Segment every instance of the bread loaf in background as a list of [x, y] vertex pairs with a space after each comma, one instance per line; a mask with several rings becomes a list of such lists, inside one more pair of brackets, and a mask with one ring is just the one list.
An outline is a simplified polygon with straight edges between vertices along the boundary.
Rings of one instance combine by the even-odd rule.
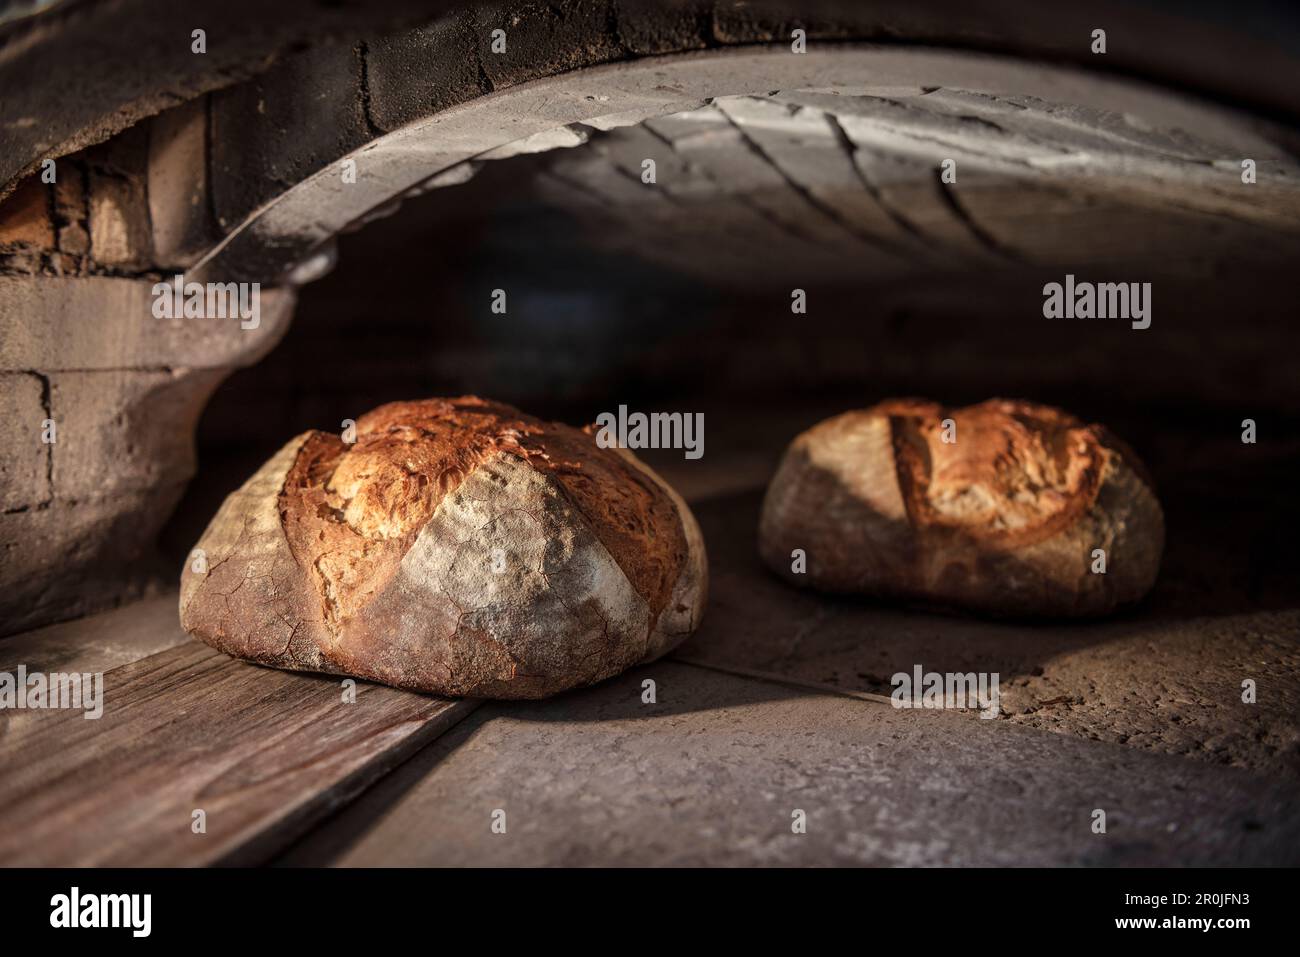
[[590, 433], [533, 418], [503, 404], [465, 397], [386, 404], [357, 420], [355, 444], [316, 430], [295, 437], [224, 503], [198, 543], [207, 571], [188, 566], [181, 581], [180, 614], [184, 630], [230, 655], [276, 667], [347, 675], [449, 696], [535, 698], [598, 681], [664, 654], [691, 634], [701, 619], [707, 588], [706, 556], [696, 521], [683, 501], [647, 467], [625, 450], [599, 448]]
[[[759, 532], [759, 549], [766, 564], [789, 582], [832, 592], [880, 596], [1001, 616], [1096, 616], [1140, 599], [1154, 584], [1164, 546], [1163, 513], [1145, 469], [1130, 450], [1099, 425], [1086, 425], [1061, 410], [1026, 402], [995, 399], [953, 411], [923, 400], [892, 400], [825, 420], [798, 436], [788, 448], [764, 499]], [[796, 548], [806, 555], [806, 572], [794, 571]], [[1104, 550], [1105, 573], [1095, 572], [1095, 548]]]

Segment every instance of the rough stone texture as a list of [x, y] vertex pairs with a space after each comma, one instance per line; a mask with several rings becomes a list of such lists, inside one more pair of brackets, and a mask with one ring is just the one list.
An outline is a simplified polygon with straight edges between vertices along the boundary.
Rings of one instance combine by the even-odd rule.
[[[1239, 578], [1230, 582], [1235, 599], [1218, 584], [1197, 582], [1220, 565], [1237, 565], [1229, 536], [1195, 520], [1206, 502], [1199, 498], [1179, 535], [1156, 590], [1138, 613], [1106, 622], [1021, 624], [963, 619], [793, 589], [763, 569], [754, 546], [761, 495], [747, 492], [694, 505], [710, 548], [710, 611], [697, 636], [677, 654], [718, 667], [761, 672], [825, 688], [888, 695], [892, 692], [891, 676], [920, 664], [926, 671], [999, 673], [1002, 720], [1060, 734], [1300, 778], [1300, 613], [1294, 609], [1294, 586], [1281, 580], [1266, 591]], [[1257, 704], [1242, 702], [1242, 681], [1256, 681]], [[1186, 550], [1217, 535], [1218, 548]]]
[[[484, 53], [472, 45], [490, 43], [490, 27], [446, 19], [415, 36], [364, 44], [362, 97], [374, 137], [346, 157], [357, 163], [357, 183], [341, 184], [333, 161], [342, 158], [338, 142], [322, 152], [320, 135], [286, 139], [275, 164], [302, 174], [242, 222], [202, 263], [213, 275], [270, 278], [292, 270], [336, 234], [467, 162], [511, 154], [502, 146], [579, 123], [606, 130], [699, 106], [721, 94], [752, 94], [700, 112], [722, 124], [696, 123], [680, 148], [693, 151], [712, 192], [741, 197], [736, 232], [745, 235], [745, 217], [778, 229], [784, 244], [793, 239], [809, 244], [810, 281], [836, 269], [828, 251], [856, 253], [855, 271], [867, 278], [942, 262], [951, 251], [919, 252], [936, 241], [975, 263], [1010, 258], [954, 189], [936, 190], [937, 154], [960, 159], [963, 189], [1002, 185], [984, 206], [995, 214], [1003, 202], [1017, 215], [1019, 182], [1008, 188], [1004, 178], [1026, 179], [1031, 188], [1064, 170], [1080, 180], [1118, 173], [1122, 182], [1155, 180], [1194, 196], [1192, 208], [1223, 216], [1243, 205], [1277, 229], [1294, 222], [1294, 201], [1280, 215], [1261, 212], [1277, 201], [1208, 186], [1228, 180], [1227, 170], [1206, 167], [1226, 149], [1249, 150], [1268, 171], [1289, 169], [1273, 140], [1285, 138], [1284, 130], [1248, 125], [1214, 108], [1149, 89], [1120, 89], [1104, 78], [1049, 74], [1056, 99], [1020, 104], [1014, 96], [1047, 83], [1043, 69], [944, 52], [844, 46], [822, 47], [801, 56], [786, 55], [781, 47], [611, 64], [592, 72], [559, 54], [565, 43], [587, 51], [604, 49], [602, 40], [587, 41], [591, 16], [573, 5], [534, 40], [559, 59], [535, 58], [528, 83], [511, 73], [513, 45], [503, 54]], [[484, 66], [477, 78], [420, 69], [430, 57]], [[965, 108], [959, 96], [921, 105], [932, 90], [954, 88], [986, 96]], [[230, 181], [231, 190], [273, 195], [275, 185], [252, 186], [245, 177]], [[1128, 131], [1112, 130], [1116, 107], [1140, 117]], [[1032, 121], [988, 119], [1012, 108], [1036, 113]], [[650, 128], [677, 147], [670, 124]], [[518, 28], [532, 37], [530, 16], [521, 13]], [[1074, 131], [1099, 125], [1101, 141]], [[627, 211], [629, 219], [646, 215], [645, 203]], [[1196, 138], [1169, 132], [1196, 128]], [[345, 89], [354, 78], [333, 74]], [[581, 191], [586, 178], [568, 178]]]
[[174, 369], [165, 371], [121, 370], [58, 372], [50, 374], [52, 411], [59, 430], [53, 453], [52, 481], [59, 497], [81, 501], [181, 484], [192, 476], [196, 467], [192, 436], [199, 417], [213, 389], [229, 372], [225, 369], [184, 370]]
[[130, 269], [143, 266], [150, 261], [143, 251], [149, 248], [150, 238], [143, 192], [134, 181], [93, 173], [91, 179], [90, 244], [96, 261], [106, 266]]
[[156, 318], [152, 312], [154, 281], [93, 276], [89, 277], [0, 277], [0, 370], [70, 370], [231, 368], [260, 360], [287, 331], [295, 298], [292, 290], [269, 288], [259, 290], [260, 324], [246, 330], [237, 319]]
[[[1295, 864], [1300, 827], [1293, 812], [1300, 786], [1255, 774], [935, 712], [904, 711], [844, 697], [816, 694], [664, 662], [548, 703], [487, 705], [287, 855], [287, 862], [350, 865], [837, 865], [1059, 866]], [[1107, 833], [1092, 833], [1093, 810], [1105, 809]], [[806, 812], [806, 834], [792, 834], [792, 811]], [[654, 680], [657, 703], [642, 703], [645, 680]], [[505, 812], [506, 833], [493, 833], [494, 811]]]
[[18, 440], [0, 447], [0, 511], [7, 512], [30, 508], [47, 502], [50, 497], [50, 446], [42, 443], [40, 438], [44, 421], [48, 416], [48, 382], [38, 375], [22, 372], [0, 373], [0, 416]]
[[[262, 75], [213, 96], [211, 165], [217, 174], [209, 187], [217, 214], [228, 229], [237, 229], [252, 211], [309, 177], [327, 173], [335, 161], [354, 152], [371, 183], [359, 180], [352, 199], [366, 202], [337, 204], [352, 215], [331, 224], [333, 231], [417, 184], [394, 175], [393, 157], [358, 149], [383, 131], [433, 120], [437, 112], [493, 91], [569, 71], [635, 57], [696, 49], [703, 45], [769, 42], [779, 52], [791, 26], [799, 22], [814, 37], [835, 38], [914, 35], [933, 40], [936, 26], [954, 38], [962, 37], [965, 12], [933, 20], [897, 10], [880, 10], [867, 17], [845, 5], [830, 3], [795, 9], [779, 3], [750, 4], [743, 10], [690, 3], [667, 9], [642, 4], [575, 0], [563, 3], [507, 5], [449, 15], [414, 33], [396, 33], [356, 44], [318, 45], [284, 59]], [[657, 83], [657, 97], [625, 96], [628, 90], [586, 95], [588, 116], [562, 116], [566, 91], [552, 96], [536, 119], [553, 124], [619, 115], [619, 105], [633, 108], [635, 120], [670, 108], [674, 96], [689, 100], [691, 83], [684, 75], [672, 84]], [[139, 263], [137, 218], [128, 207], [140, 199], [121, 195], [134, 185], [129, 181], [103, 184], [98, 228], [106, 263]], [[283, 210], [264, 222], [247, 224], [249, 237], [269, 252], [279, 250], [291, 235], [296, 239], [283, 258], [266, 267], [278, 275], [306, 257], [329, 234], [301, 233], [303, 224]], [[1005, 106], [949, 99], [944, 105], [956, 128], [1003, 130], [982, 115]], [[439, 170], [464, 158], [449, 146], [457, 139], [455, 127], [445, 128], [441, 150], [422, 149], [425, 179]], [[918, 149], [927, 164], [943, 136], [915, 141], [884, 126], [863, 135]], [[76, 43], [81, 27], [50, 16], [43, 21], [50, 29], [37, 42]], [[755, 85], [724, 67], [696, 99]], [[189, 71], [202, 75], [208, 65], [230, 58], [231, 27], [213, 37], [213, 50]], [[1010, 138], [991, 156], [1012, 165], [1025, 162], [1026, 138]], [[233, 251], [221, 270], [253, 268], [254, 253]], [[508, 29], [506, 53], [488, 51], [492, 28]], [[794, 60], [810, 63], [835, 44], [816, 44], [806, 57], [783, 57], [782, 71]], [[1233, 149], [1261, 153], [1238, 128], [1228, 140]], [[1031, 155], [1062, 162], [1059, 148], [1031, 144]], [[1016, 20], [1002, 25], [1022, 43], [1035, 35]], [[263, 70], [268, 60], [255, 60], [260, 44], [249, 44], [247, 73]], [[374, 15], [376, 22], [390, 23], [412, 13], [397, 3], [391, 13]], [[237, 129], [245, 149], [228, 152], [225, 129]], [[900, 77], [878, 89], [925, 92]], [[959, 142], [954, 153], [964, 160], [989, 160], [991, 154], [966, 151]], [[508, 109], [484, 130], [490, 141], [492, 126], [510, 127]], [[1152, 116], [1140, 105], [1141, 120], [1132, 128], [1147, 129]], [[159, 120], [157, 133], [166, 141], [172, 120]], [[772, 75], [766, 79], [790, 89], [789, 76]], [[1128, 130], [1107, 130], [1113, 143], [1123, 141]], [[1203, 131], [1216, 125], [1203, 119], [1185, 126]], [[537, 108], [521, 101], [517, 122]], [[319, 197], [304, 197], [306, 208], [319, 210]], [[847, 123], [839, 133], [861, 132], [861, 124]], [[1213, 53], [1220, 53], [1225, 38], [1216, 33]], [[987, 43], [984, 30], [964, 40]], [[833, 86], [855, 80], [843, 74], [832, 79]], [[1198, 77], [1204, 75], [1205, 57], [1196, 59]], [[156, 40], [157, 23], [151, 23], [147, 43]], [[165, 82], [169, 72], [164, 68], [153, 82]], [[893, 104], [883, 111], [906, 111], [909, 107]], [[138, 134], [139, 128], [116, 138], [120, 142]], [[907, 196], [896, 196], [896, 205], [905, 209]], [[1084, 136], [1075, 138], [1080, 145], [1097, 144]], [[1255, 57], [1250, 63], [1259, 70], [1266, 61]], [[334, 13], [313, 19], [332, 23]], [[888, 116], [869, 115], [874, 125]], [[173, 63], [173, 52], [159, 61]], [[534, 125], [524, 136], [544, 129]], [[123, 122], [120, 113], [108, 125]], [[825, 90], [827, 82], [809, 84]]]
[[227, 653], [282, 668], [342, 673], [450, 696], [539, 697], [597, 681], [665, 653], [691, 633], [701, 619], [707, 588], [703, 543], [687, 506], [630, 453], [599, 448], [590, 434], [533, 419], [505, 406], [468, 397], [386, 405], [357, 421], [355, 446], [320, 432], [296, 437], [226, 502], [198, 543], [208, 567], [188, 567], [182, 579], [181, 620], [187, 631]]
[[150, 126], [147, 189], [154, 255], [159, 265], [167, 268], [187, 266], [217, 238], [211, 215], [208, 169], [209, 100], [205, 96], [158, 115]]
[[38, 274], [55, 276], [84, 273], [90, 248], [89, 215], [85, 186], [86, 172], [81, 160], [69, 158], [60, 161], [55, 170], [56, 182], [47, 185], [38, 174], [28, 177], [0, 208], [0, 275], [28, 276]]
[[[261, 0], [206, 0], [181, 6], [166, 0], [60, 4], [36, 16], [4, 25], [0, 33], [0, 88], [23, 92], [5, 99], [0, 120], [0, 195], [6, 195], [13, 180], [36, 167], [42, 157], [63, 155], [101, 141], [151, 115], [206, 92], [249, 78], [267, 69], [279, 57], [326, 43], [342, 34], [409, 27], [451, 6], [442, 0], [385, 0], [381, 3], [341, 4], [319, 0], [295, 0], [269, 5]], [[53, 62], [76, 63], [76, 75], [60, 83], [32, 83]], [[200, 23], [207, 32], [207, 53], [192, 53], [191, 32]]]
[[288, 188], [359, 147], [372, 136], [367, 123], [362, 86], [363, 64], [357, 50], [333, 45], [290, 58], [254, 80], [211, 95], [210, 159], [212, 175], [212, 202], [219, 226], [229, 232], [254, 210]]
[[[80, 615], [141, 594], [160, 579], [153, 545], [195, 468], [192, 432], [212, 389], [236, 366], [260, 359], [287, 329], [293, 292], [267, 289], [262, 296], [260, 327], [244, 331], [237, 319], [156, 319], [150, 311], [152, 281], [103, 278], [7, 277], [0, 282], [0, 381], [14, 383], [2, 400], [16, 402], [2, 462], [5, 470], [5, 513], [0, 515], [0, 633], [6, 634]], [[41, 443], [41, 422], [52, 417], [57, 429], [54, 445]]]
[[[1089, 69], [1113, 69], [1180, 83], [1293, 116], [1300, 115], [1288, 79], [1294, 72], [1294, 54], [1288, 51], [1285, 38], [1295, 35], [1294, 22], [1270, 8], [1268, 31], [1244, 29], [1251, 16], [1227, 21], [1192, 10], [1165, 13], [1123, 5], [1075, 11], [1063, 8], [1028, 9], [1013, 0], [946, 3], [919, 8], [905, 0], [863, 8], [835, 1], [649, 4], [632, 0], [612, 4], [580, 2], [503, 5], [496, 19], [521, 23], [524, 39], [536, 44], [542, 65], [573, 58], [573, 52], [552, 49], [557, 36], [591, 52], [579, 58], [582, 66], [597, 62], [600, 50], [662, 53], [707, 45], [789, 41], [789, 29], [801, 25], [813, 41], [851, 38], [940, 43], [1072, 62]], [[414, 24], [469, 5], [423, 0], [347, 6], [300, 0], [274, 6], [242, 0], [177, 7], [159, 0], [133, 0], [129, 3], [84, 5], [74, 11], [59, 8], [7, 28], [0, 49], [0, 85], [24, 92], [8, 100], [0, 123], [1, 191], [42, 157], [75, 150], [179, 101], [265, 70], [277, 54], [345, 32], [381, 34], [405, 20]], [[78, 83], [33, 85], [24, 83], [44, 62], [78, 62]], [[1085, 39], [1102, 19], [1125, 38], [1099, 63]], [[187, 41], [194, 22], [215, 23], [207, 55], [193, 56]], [[455, 72], [462, 57], [449, 56], [429, 70]], [[131, 43], [105, 43], [106, 35], [131, 36]], [[561, 34], [554, 24], [585, 28]]]
[[[486, 7], [475, 10], [471, 18], [471, 27], [481, 68], [493, 88], [497, 89], [579, 68], [621, 59], [626, 55], [623, 43], [615, 28], [613, 0], [567, 0], [561, 3], [522, 3], [514, 6]], [[506, 51], [499, 53], [491, 51], [493, 29], [503, 29], [506, 33]]]
[[86, 195], [88, 178], [81, 163], [71, 159], [62, 163], [62, 173], [55, 183], [54, 221], [57, 231], [57, 246], [60, 251], [73, 259], [76, 273], [84, 272], [90, 251], [90, 239], [88, 219], [89, 210]]
[[[412, 31], [376, 38], [367, 42], [363, 54], [370, 119], [379, 129], [392, 132], [404, 125], [490, 91], [490, 85], [482, 73], [479, 58], [474, 54], [443, 58], [447, 49], [472, 49], [475, 41], [472, 21], [464, 15], [444, 18]], [[430, 62], [440, 62], [440, 69], [429, 69]]]
[[153, 550], [157, 537], [184, 491], [184, 483], [80, 501], [53, 498], [46, 506], [5, 514], [0, 519], [0, 597], [0, 626], [7, 635], [52, 622], [64, 621], [139, 598], [157, 588], [162, 576]]
[[52, 455], [44, 495], [0, 519], [3, 553], [0, 570], [3, 593], [0, 610], [6, 632], [68, 617], [141, 593], [158, 570], [149, 561], [154, 541], [195, 467], [191, 435], [210, 392], [227, 373], [226, 369], [178, 370], [161, 371], [110, 370], [48, 373], [48, 414], [57, 425], [56, 443], [47, 446], [40, 442], [40, 420], [48, 415], [38, 407], [40, 417], [32, 420], [32, 410], [16, 421], [16, 434], [27, 438], [16, 450], [41, 460], [41, 482], [46, 482], [44, 459]]
[[141, 126], [131, 128], [109, 141], [91, 148], [76, 159], [84, 164], [87, 171], [85, 194], [91, 257], [98, 266], [117, 271], [136, 271], [144, 269], [155, 261], [148, 197], [149, 128]]
[[[922, 400], [888, 400], [866, 410], [847, 412], [818, 424], [793, 440], [768, 488], [759, 528], [759, 551], [770, 568], [793, 585], [916, 601], [1004, 616], [1088, 616], [1104, 614], [1143, 598], [1155, 580], [1164, 543], [1164, 519], [1146, 470], [1127, 447], [1101, 428], [1044, 405], [998, 400], [953, 410]], [[1106, 565], [1097, 572], [1098, 548]]]
[[[824, 110], [799, 106], [785, 97], [726, 97], [711, 104], [741, 138], [748, 152], [777, 172], [802, 201], [847, 234], [839, 242], [849, 239], [869, 246], [877, 258], [887, 259], [890, 273], [903, 276], [920, 267], [935, 268], [938, 264], [937, 250], [920, 239], [898, 212], [882, 203], [879, 189], [859, 165], [868, 154], [854, 148], [840, 124], [839, 110], [854, 103], [859, 97], [829, 97]], [[919, 162], [906, 178], [914, 181], [928, 179], [932, 172]], [[717, 127], [719, 118], [701, 110], [702, 128]]]
[[5, 204], [5, 216], [0, 225], [0, 247], [10, 247], [22, 245], [45, 249], [52, 248], [54, 244], [53, 228], [48, 215], [48, 186], [37, 176], [31, 176], [22, 182]]
[[642, 0], [613, 0], [611, 15], [619, 41], [631, 53], [637, 55], [650, 55], [705, 48], [715, 42], [712, 32], [714, 5], [707, 2], [693, 2], [686, 0], [663, 4], [649, 4]]
[[[752, 283], [754, 275], [791, 275], [801, 286], [846, 281], [892, 281], [935, 272], [1061, 264], [1073, 272], [1155, 270], [1200, 276], [1227, 257], [1282, 264], [1300, 253], [1297, 164], [1243, 131], [1231, 135], [1211, 122], [1118, 123], [1112, 111], [1040, 98], [916, 87], [860, 93], [782, 90], [771, 95], [717, 97], [709, 106], [597, 133], [586, 146], [550, 156], [540, 175], [552, 204], [573, 209], [589, 231], [631, 255], [715, 282]], [[1244, 188], [1222, 155], [1259, 150], [1266, 188]], [[949, 157], [957, 162], [957, 183], [939, 183], [938, 164]], [[656, 161], [657, 183], [652, 188], [639, 183], [643, 158]]]

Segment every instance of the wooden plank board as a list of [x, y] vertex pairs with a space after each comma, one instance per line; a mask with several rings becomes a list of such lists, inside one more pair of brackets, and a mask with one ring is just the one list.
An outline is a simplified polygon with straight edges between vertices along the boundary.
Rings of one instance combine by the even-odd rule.
[[14, 672], [18, 665], [25, 665], [29, 671], [96, 672], [106, 671], [189, 641], [179, 622], [177, 591], [173, 590], [164, 595], [135, 602], [118, 609], [0, 639], [0, 671]]
[[[451, 701], [358, 682], [355, 703], [345, 703], [339, 678], [279, 671], [246, 664], [192, 641], [105, 672], [103, 717], [90, 721], [78, 710], [0, 712], [0, 721], [11, 725], [0, 741], [0, 865], [155, 865], [244, 864], [261, 862], [475, 708], [478, 701]], [[206, 812], [206, 833], [192, 832], [195, 810]]]

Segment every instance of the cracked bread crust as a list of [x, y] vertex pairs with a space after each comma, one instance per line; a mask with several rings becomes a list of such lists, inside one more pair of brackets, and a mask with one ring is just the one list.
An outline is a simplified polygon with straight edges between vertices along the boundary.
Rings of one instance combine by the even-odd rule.
[[701, 618], [708, 580], [702, 540], [690, 510], [651, 470], [623, 450], [598, 448], [591, 433], [535, 419], [502, 404], [464, 397], [386, 404], [359, 419], [353, 445], [329, 433], [309, 432], [295, 438], [224, 504], [199, 542], [210, 563], [206, 575], [188, 568], [182, 580], [181, 616], [184, 629], [220, 650], [268, 665], [352, 675], [423, 691], [459, 696], [538, 697], [596, 681], [661, 655], [691, 634]]
[[[1004, 616], [1057, 617], [1101, 615], [1140, 599], [1154, 585], [1164, 541], [1163, 514], [1145, 469], [1130, 449], [1099, 425], [1088, 425], [1057, 409], [1028, 402], [996, 399], [953, 411], [926, 400], [898, 399], [825, 420], [794, 439], [768, 489], [760, 522], [760, 552], [767, 565], [790, 582], [835, 592], [867, 594]], [[793, 572], [791, 552], [803, 548], [807, 557], [807, 573]], [[1092, 573], [1095, 548], [1106, 550], [1106, 574]]]

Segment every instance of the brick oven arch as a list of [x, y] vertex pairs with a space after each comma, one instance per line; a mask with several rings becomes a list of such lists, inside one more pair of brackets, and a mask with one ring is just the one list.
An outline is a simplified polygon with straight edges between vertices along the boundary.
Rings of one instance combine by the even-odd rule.
[[[293, 313], [296, 287], [328, 269], [333, 239], [423, 192], [463, 182], [484, 164], [523, 153], [580, 145], [593, 135], [733, 97], [791, 91], [906, 99], [947, 88], [996, 97], [1032, 91], [1100, 115], [1131, 115], [1133, 137], [1195, 129], [1199, 142], [1294, 179], [1289, 121], [1300, 114], [1293, 88], [1267, 81], [1295, 64], [1270, 49], [1252, 60], [1261, 82], [1244, 80], [1230, 68], [1250, 39], [1210, 23], [1174, 57], [1161, 49], [1159, 16], [1126, 19], [1129, 40], [1103, 61], [1086, 49], [1092, 21], [1072, 12], [1044, 11], [1017, 27], [999, 3], [967, 4], [917, 19], [906, 4], [867, 15], [848, 5], [657, 5], [573, 2], [473, 10], [467, 5], [398, 3], [371, 16], [353, 11], [325, 18], [324, 34], [278, 26], [237, 56], [210, 38], [219, 55], [207, 62], [168, 54], [166, 70], [113, 87], [126, 68], [121, 51], [86, 63], [105, 85], [64, 116], [52, 83], [5, 104], [3, 189], [12, 192], [0, 207], [0, 372], [15, 429], [6, 434], [0, 618], [7, 633], [75, 616], [138, 594], [156, 575], [144, 558], [195, 468], [190, 438], [207, 397], [230, 370], [258, 361], [281, 338]], [[199, 282], [262, 284], [264, 317], [256, 329], [153, 319], [153, 285], [178, 274]], [[8, 26], [0, 53], [0, 89], [40, 51], [73, 53], [111, 23], [107, 4], [88, 3]], [[1295, 222], [1295, 195], [1228, 195], [1216, 186], [1208, 152], [1170, 175], [1205, 184], [1203, 204], [1271, 229]], [[131, 6], [145, 51], [187, 41], [192, 18], [143, 2]], [[1234, 101], [1233, 108], [1166, 92], [1136, 75], [1192, 86]], [[989, 17], [1008, 26], [996, 50], [982, 39]], [[1133, 189], [1163, 182], [1136, 168], [1126, 174]], [[491, 52], [491, 33], [506, 23], [505, 53]], [[47, 420], [61, 427], [58, 443], [39, 440]], [[57, 182], [40, 181], [41, 162], [53, 159]], [[807, 53], [790, 49], [794, 30], [806, 31]], [[431, 10], [441, 18], [412, 30]]]

